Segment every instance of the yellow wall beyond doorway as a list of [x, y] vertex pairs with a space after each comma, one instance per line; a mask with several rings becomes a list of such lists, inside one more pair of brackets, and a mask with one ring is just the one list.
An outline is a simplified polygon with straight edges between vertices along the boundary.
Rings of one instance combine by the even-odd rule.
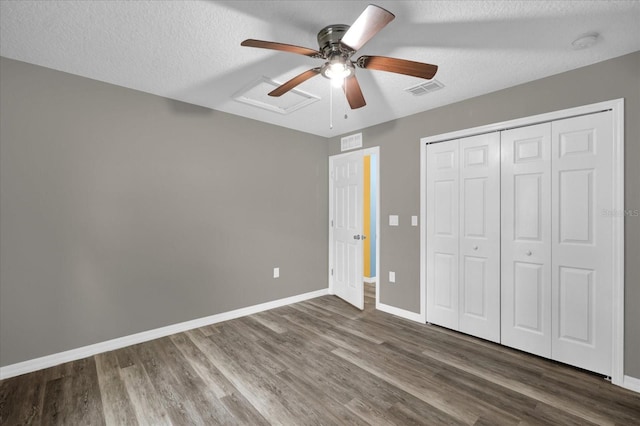
[[364, 186], [363, 209], [363, 227], [364, 233], [367, 237], [364, 241], [364, 257], [363, 264], [365, 277], [372, 277], [371, 264], [371, 237], [370, 233], [371, 225], [370, 221], [371, 219], [371, 198], [370, 200], [371, 188], [370, 182], [371, 176], [371, 156], [364, 156]]

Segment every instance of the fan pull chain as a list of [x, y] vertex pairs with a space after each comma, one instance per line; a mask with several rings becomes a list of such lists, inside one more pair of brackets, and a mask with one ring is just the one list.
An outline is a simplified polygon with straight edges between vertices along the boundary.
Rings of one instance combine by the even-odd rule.
[[330, 89], [330, 102], [329, 115], [329, 119], [330, 129], [333, 129], [333, 113], [332, 109], [333, 105], [333, 87], [330, 83], [329, 85]]
[[344, 118], [345, 120], [348, 119], [347, 108], [347, 99], [345, 95], [343, 98], [344, 114]]

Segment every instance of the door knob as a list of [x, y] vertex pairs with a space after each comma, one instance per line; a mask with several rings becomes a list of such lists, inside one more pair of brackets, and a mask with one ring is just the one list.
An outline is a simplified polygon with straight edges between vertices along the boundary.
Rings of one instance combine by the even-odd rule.
[[357, 240], [360, 240], [360, 235], [354, 235], [353, 238]]
[[475, 251], [477, 251], [479, 247], [478, 246], [474, 246], [473, 249]]
[[529, 249], [526, 253], [527, 256], [531, 256], [532, 255], [532, 251], [530, 250]]

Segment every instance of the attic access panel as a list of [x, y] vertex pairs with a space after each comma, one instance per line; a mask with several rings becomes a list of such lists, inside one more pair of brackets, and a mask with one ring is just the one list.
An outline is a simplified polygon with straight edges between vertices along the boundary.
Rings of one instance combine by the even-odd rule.
[[285, 115], [318, 101], [321, 97], [296, 89], [294, 89], [279, 97], [272, 97], [267, 94], [282, 84], [275, 81], [267, 77], [262, 76], [245, 87], [233, 95], [233, 99], [239, 102]]

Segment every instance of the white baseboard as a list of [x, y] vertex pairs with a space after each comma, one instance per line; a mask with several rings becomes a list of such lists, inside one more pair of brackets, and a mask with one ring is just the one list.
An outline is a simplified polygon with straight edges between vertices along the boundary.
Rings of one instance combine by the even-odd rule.
[[55, 366], [60, 364], [85, 358], [91, 356], [174, 334], [201, 327], [237, 318], [310, 299], [328, 294], [327, 289], [319, 290], [264, 303], [209, 316], [134, 334], [70, 350], [0, 367], [0, 380]]
[[376, 309], [394, 315], [413, 321], [418, 322], [424, 324], [425, 322], [423, 319], [421, 314], [413, 312], [392, 306], [388, 305], [378, 302], [376, 305]]
[[640, 379], [630, 376], [626, 376], [626, 374], [623, 378], [623, 381], [621, 386], [627, 389], [640, 393]]

